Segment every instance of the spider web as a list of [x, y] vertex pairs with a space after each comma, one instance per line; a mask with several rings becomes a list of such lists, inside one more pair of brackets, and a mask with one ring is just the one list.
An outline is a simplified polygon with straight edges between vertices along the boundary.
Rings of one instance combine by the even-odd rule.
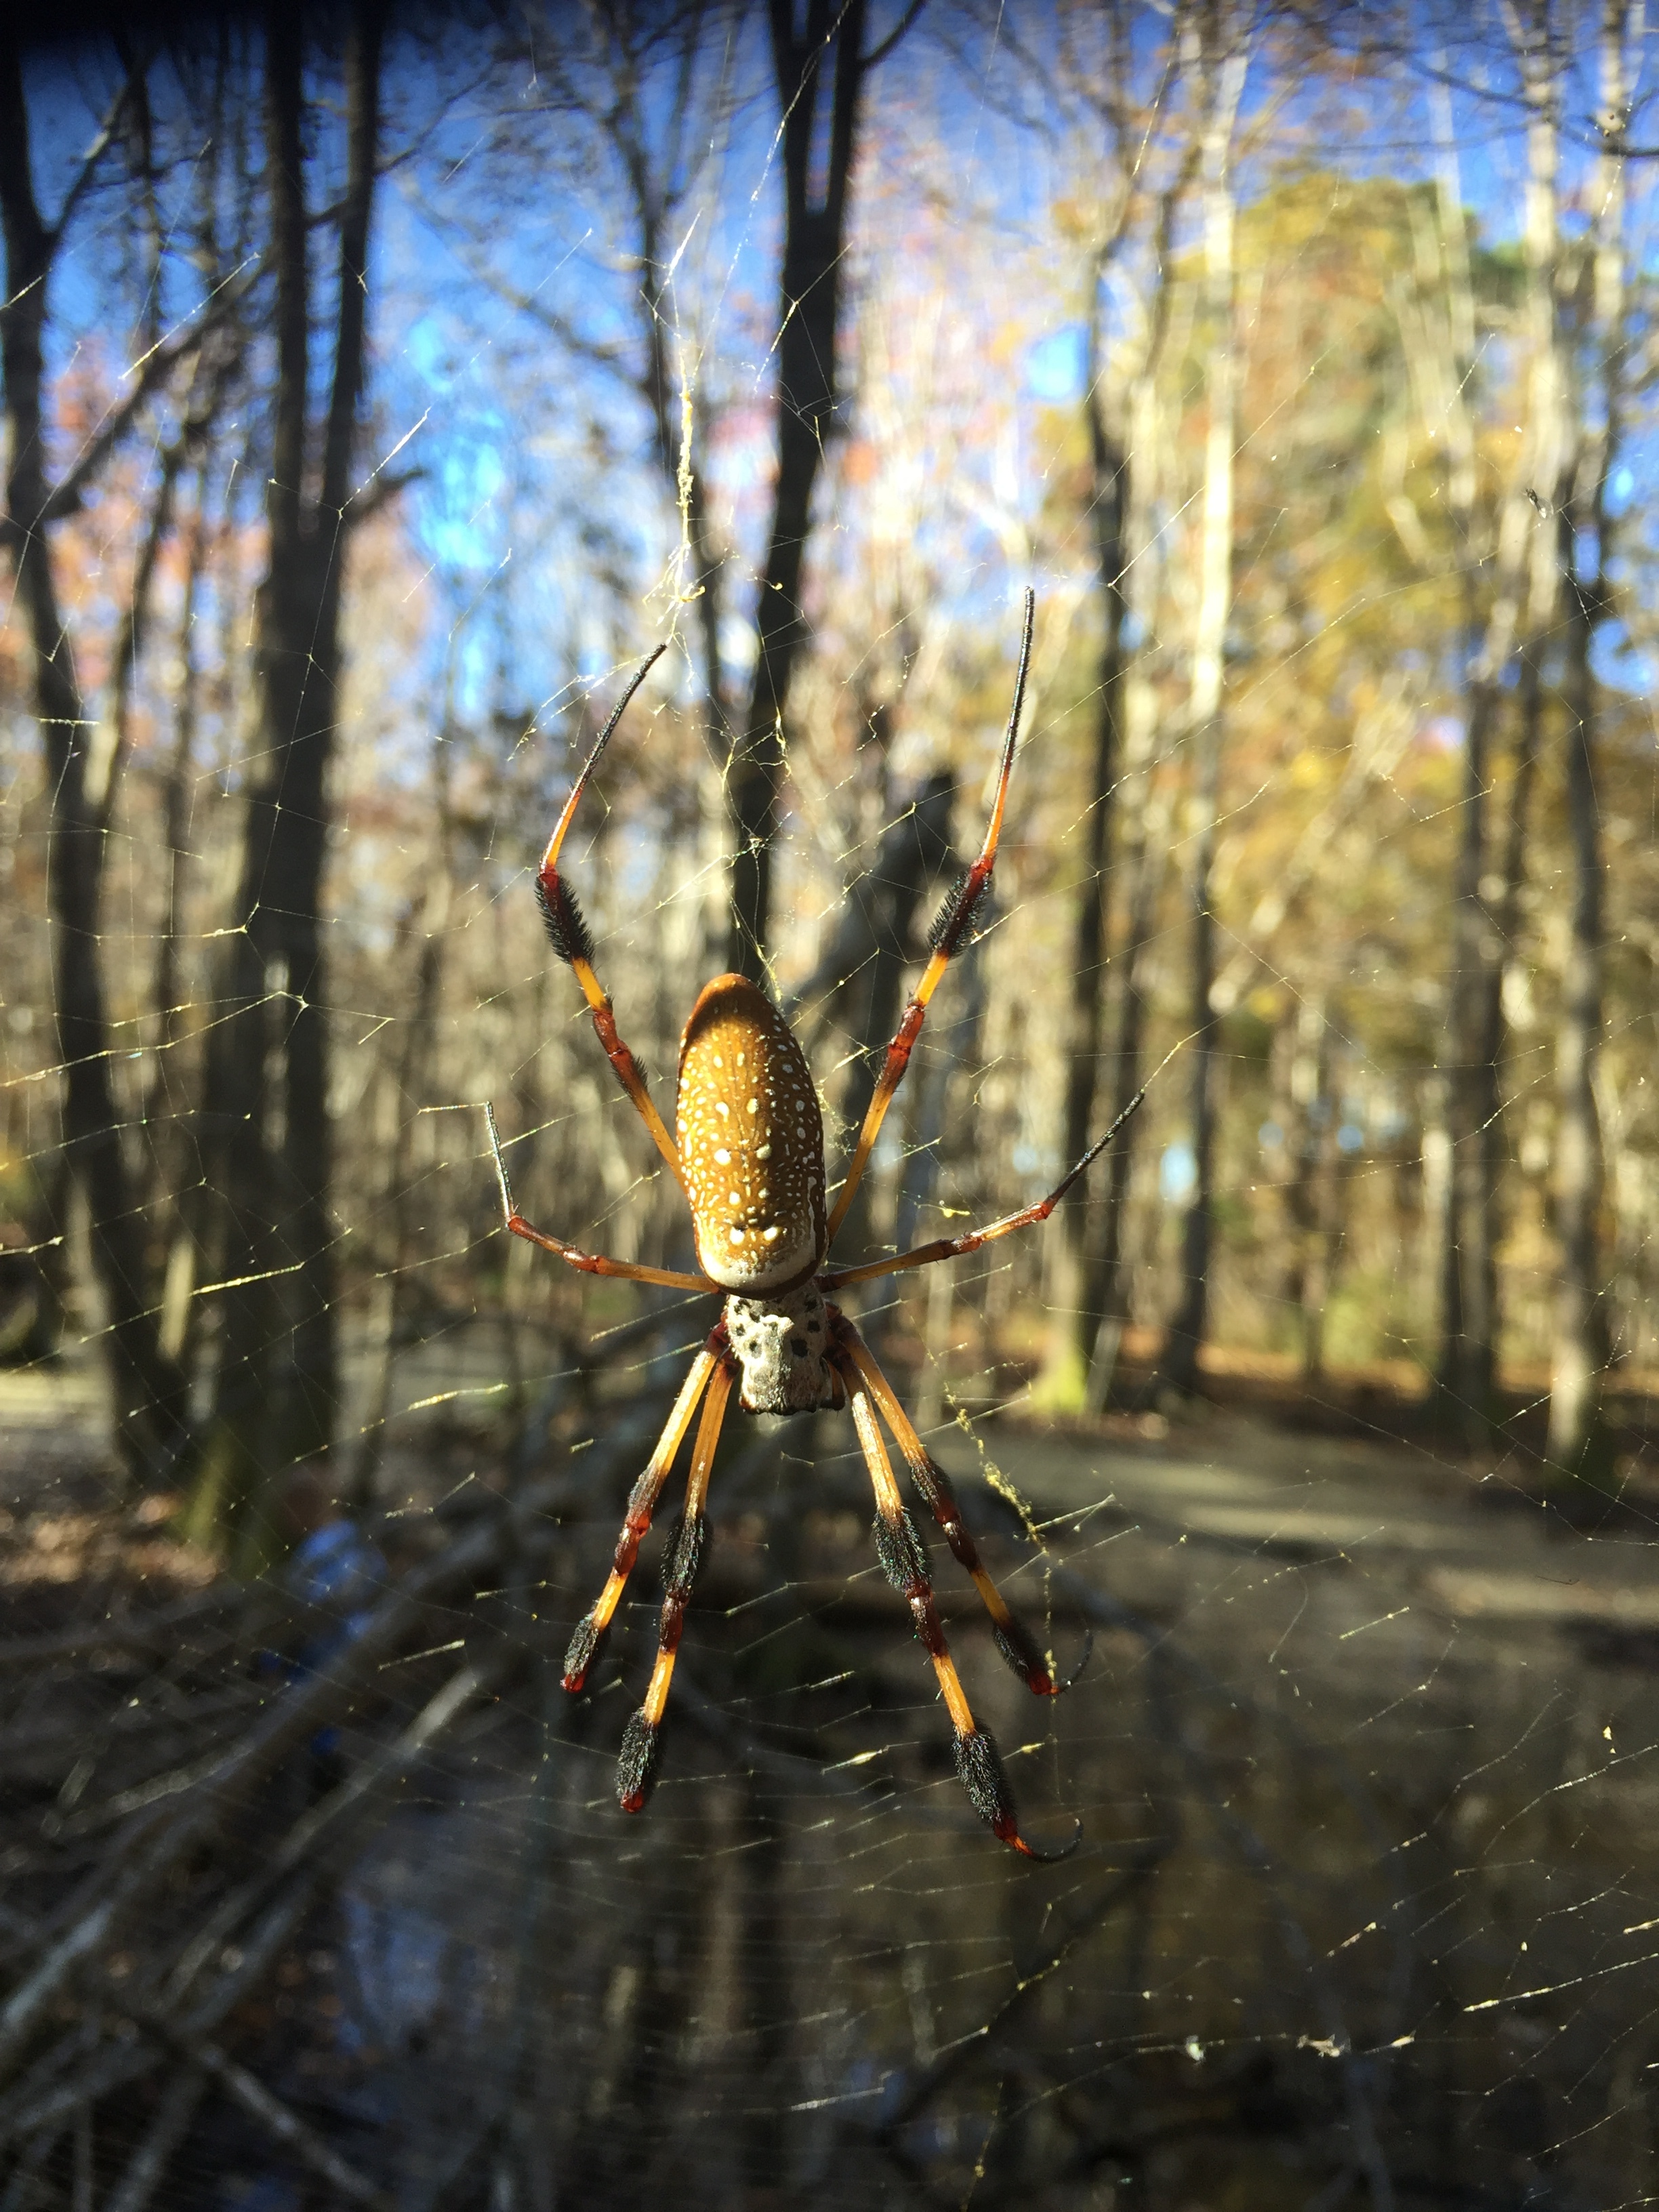
[[[1353, 86], [1263, 35], [1252, 64], [1238, 178], [1246, 380], [1215, 907], [1233, 991], [1221, 1045], [1217, 1238], [1205, 1397], [1172, 1397], [1155, 1369], [1181, 1279], [1180, 1224], [1194, 1170], [1185, 1060], [1156, 1084], [1139, 1123], [1123, 1217], [1128, 1308], [1109, 1412], [1054, 1410], [1067, 1277], [1060, 1223], [848, 1301], [957, 1483], [996, 1576], [1075, 1687], [1039, 1704], [1000, 1667], [975, 1599], [934, 1546], [935, 1589], [977, 1715], [996, 1734], [1028, 1832], [1070, 1856], [1031, 1867], [993, 1844], [955, 1778], [947, 1720], [869, 1540], [868, 1479], [844, 1419], [732, 1419], [660, 1777], [644, 1817], [617, 1811], [615, 1756], [653, 1651], [671, 1487], [602, 1660], [580, 1701], [557, 1682], [568, 1634], [608, 1570], [629, 1486], [712, 1316], [706, 1302], [588, 1281], [502, 1236], [479, 1109], [493, 1099], [531, 1218], [616, 1256], [684, 1266], [678, 1195], [548, 957], [531, 874], [596, 720], [650, 641], [676, 649], [615, 740], [564, 859], [591, 918], [598, 968], [665, 1111], [679, 1027], [698, 986], [724, 962], [726, 792], [704, 741], [687, 476], [669, 482], [641, 397], [637, 266], [592, 117], [573, 118], [530, 65], [475, 83], [455, 52], [397, 49], [391, 85], [415, 150], [377, 211], [375, 462], [408, 442], [423, 479], [360, 529], [353, 551], [327, 923], [345, 1461], [370, 1501], [356, 1524], [326, 1522], [246, 1593], [119, 1485], [84, 1224], [71, 1210], [62, 1348], [0, 1371], [9, 1646], [1, 1922], [20, 1978], [125, 1824], [183, 1799], [242, 1729], [362, 1663], [374, 1695], [227, 1795], [207, 1870], [158, 1886], [6, 2094], [1, 2203], [123, 2205], [147, 2146], [167, 2145], [147, 2202], [263, 2212], [349, 2197], [409, 2206], [1409, 2203], [1606, 2206], [1650, 2197], [1658, 1953], [1651, 1489], [1644, 1470], [1655, 1182], [1644, 1075], [1654, 937], [1651, 732], [1638, 617], [1602, 668], [1612, 961], [1600, 1103], [1619, 1494], [1589, 1523], [1528, 1480], [1535, 1404], [1548, 1394], [1559, 767], [1541, 769], [1523, 954], [1505, 981], [1504, 1373], [1517, 1409], [1488, 1451], [1469, 1455], [1431, 1420], [1437, 1179], [1449, 1172], [1436, 1039], [1463, 727], [1400, 562], [1411, 524], [1353, 488], [1387, 476], [1399, 396], [1356, 395], [1352, 359], [1310, 305], [1405, 284], [1430, 96], [1417, 53]], [[1085, 885], [1100, 633], [1078, 274], [1103, 216], [1060, 35], [964, 10], [923, 24], [872, 78], [843, 311], [846, 417], [829, 445], [810, 550], [811, 644], [793, 691], [773, 985], [812, 1062], [843, 1158], [894, 980], [978, 840], [1018, 641], [1019, 589], [1041, 606], [995, 904], [940, 988], [854, 1230], [872, 1249], [956, 1232], [1042, 1195], [1062, 1157], [1074, 916]], [[755, 26], [698, 66], [716, 123], [673, 210], [674, 283], [657, 303], [725, 560], [720, 637], [734, 698], [744, 679], [765, 532], [778, 122]], [[223, 526], [197, 617], [215, 672], [190, 776], [180, 1018], [162, 1035], [148, 996], [162, 936], [159, 826], [179, 671], [160, 644], [141, 663], [137, 738], [108, 859], [103, 945], [136, 1157], [160, 1054], [183, 1064], [213, 1019], [247, 759], [246, 605], [260, 571], [258, 490], [213, 489]], [[55, 1173], [57, 1082], [40, 888], [46, 811], [15, 610], [1, 661], [11, 951], [4, 1016], [8, 1189], [20, 1220]], [[1175, 720], [1196, 614], [1192, 391], [1166, 418], [1127, 632], [1146, 725]], [[1143, 830], [1166, 865], [1134, 966], [1148, 1066], [1188, 1030], [1188, 751], [1173, 738], [1120, 775], [1118, 835]], [[73, 528], [70, 598], [94, 670], [107, 651], [152, 452]], [[1512, 108], [1460, 94], [1455, 114], [1476, 223], [1512, 268], [1521, 125]], [[205, 1926], [198, 1995], [229, 1994], [196, 2041], [146, 2043], [133, 1990]], [[77, 250], [58, 377], [98, 396], [117, 234]], [[1151, 266], [1144, 232], [1107, 268], [1121, 397], [1146, 341]], [[318, 1807], [380, 1761], [376, 1812], [281, 1873]], [[43, 80], [43, 161], [82, 138], [95, 100], [69, 67]], [[412, 1575], [466, 1554], [422, 1600], [419, 1633], [353, 1644]], [[1632, 429], [1627, 576], [1644, 559], [1644, 423]], [[161, 1607], [164, 1646], [75, 1624]], [[1486, 332], [1481, 404], [1501, 405], [1507, 339]], [[1129, 61], [1154, 73], [1162, 18], [1134, 18]], [[307, 2143], [203, 2057], [245, 2069]], [[165, 568], [158, 638], [176, 635], [181, 571]], [[1188, 272], [1200, 234], [1189, 207], [1172, 240]], [[645, 115], [664, 129], [672, 83], [650, 87]]]

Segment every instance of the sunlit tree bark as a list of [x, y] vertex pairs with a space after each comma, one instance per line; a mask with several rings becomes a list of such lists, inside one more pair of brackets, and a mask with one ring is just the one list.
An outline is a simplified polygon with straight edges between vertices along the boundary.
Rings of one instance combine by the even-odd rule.
[[[1127, 432], [1133, 397], [1115, 389], [1109, 357], [1108, 281], [1139, 210], [1138, 168], [1176, 78], [1178, 27], [1148, 116], [1127, 95], [1133, 60], [1133, 27], [1124, 9], [1108, 10], [1105, 63], [1110, 81], [1097, 97], [1109, 118], [1111, 216], [1089, 255], [1085, 409], [1091, 466], [1089, 508], [1103, 625], [1093, 703], [1094, 733], [1085, 802], [1083, 872], [1073, 927], [1062, 1150], [1067, 1160], [1079, 1158], [1092, 1140], [1107, 1013], [1107, 969], [1114, 903], [1112, 858], [1119, 780], [1123, 763], [1127, 687], [1127, 553], [1134, 513], [1134, 455]], [[1060, 1407], [1080, 1401], [1103, 1320], [1101, 1270], [1090, 1265], [1098, 1190], [1080, 1183], [1061, 1206], [1057, 1229], [1061, 1244], [1053, 1285], [1056, 1308], [1038, 1395]], [[1165, 313], [1167, 231], [1180, 187], [1171, 185], [1155, 204], [1154, 295], [1149, 304], [1148, 364], [1155, 359]]]
[[[1505, 1035], [1501, 990], [1505, 947], [1516, 925], [1537, 712], [1536, 663], [1554, 616], [1553, 560], [1541, 553], [1530, 492], [1559, 477], [1562, 420], [1553, 298], [1559, 252], [1553, 94], [1534, 103], [1523, 241], [1526, 276], [1521, 319], [1525, 418], [1514, 470], [1498, 507], [1494, 545], [1483, 538], [1475, 506], [1475, 429], [1469, 394], [1476, 339], [1467, 235], [1449, 112], [1438, 109], [1437, 238], [1445, 295], [1435, 336], [1444, 362], [1433, 410], [1446, 449], [1446, 485], [1461, 573], [1468, 653], [1459, 836], [1454, 867], [1450, 958], [1443, 1059], [1449, 1171], [1446, 1179], [1437, 1389], [1448, 1422], [1476, 1447], [1491, 1433], [1499, 1322], [1498, 1296], [1498, 1179], [1502, 1156], [1501, 1067]], [[1491, 823], [1499, 728], [1518, 652], [1522, 660], [1507, 831], [1500, 844]]]
[[1182, 1226], [1182, 1296], [1169, 1328], [1161, 1369], [1172, 1387], [1187, 1395], [1197, 1390], [1199, 1353], [1206, 1333], [1212, 1234], [1217, 1049], [1211, 995], [1216, 969], [1212, 891], [1224, 726], [1224, 644], [1231, 603], [1234, 464], [1240, 352], [1236, 325], [1235, 199], [1232, 179], [1233, 135], [1249, 59], [1241, 27], [1229, 9], [1211, 14], [1195, 40], [1194, 64], [1204, 84], [1201, 174], [1207, 404], [1199, 556], [1199, 601], [1194, 633], [1188, 709], [1191, 784], [1187, 823], [1192, 1041], [1190, 1135], [1194, 1182]]
[[[1157, 475], [1162, 416], [1158, 383], [1164, 368], [1173, 283], [1169, 269], [1174, 228], [1199, 151], [1193, 134], [1152, 209], [1150, 289], [1141, 358], [1116, 404], [1107, 383], [1105, 313], [1106, 247], [1096, 255], [1091, 303], [1088, 395], [1095, 566], [1103, 613], [1083, 875], [1074, 927], [1064, 1133], [1065, 1157], [1080, 1158], [1103, 1121], [1117, 1117], [1139, 1083], [1141, 1011], [1133, 978], [1150, 927], [1156, 875], [1146, 866], [1144, 812], [1151, 796], [1149, 745], [1157, 741], [1150, 714], [1139, 715], [1140, 745], [1131, 734], [1134, 655], [1125, 641], [1139, 599], [1141, 637], [1152, 630], [1147, 599], [1155, 568], [1148, 539], [1149, 487]], [[1060, 1211], [1064, 1256], [1056, 1283], [1059, 1308], [1048, 1351], [1045, 1391], [1060, 1403], [1100, 1396], [1109, 1382], [1124, 1311], [1120, 1268], [1123, 1212], [1137, 1131], [1130, 1123], [1093, 1183], [1078, 1186]], [[1101, 1104], [1101, 1060], [1109, 1030], [1109, 972], [1115, 913], [1121, 918], [1110, 1103]]]
[[1553, 1465], [1592, 1477], [1601, 1474], [1607, 1445], [1600, 1405], [1608, 1337], [1602, 1296], [1607, 1256], [1601, 1222], [1603, 1153], [1595, 1088], [1603, 1021], [1604, 890], [1597, 763], [1599, 689], [1592, 662], [1595, 635], [1608, 608], [1608, 477], [1625, 429], [1625, 161], [1621, 149], [1629, 102], [1628, 0], [1605, 0], [1601, 39], [1600, 159], [1593, 205], [1590, 329], [1583, 352], [1585, 385], [1594, 379], [1600, 406], [1586, 393], [1579, 406], [1580, 440], [1573, 477], [1557, 502], [1555, 542], [1567, 586], [1565, 678], [1567, 809], [1573, 861], [1572, 892], [1556, 1044], [1558, 1115], [1555, 1170], [1555, 1227], [1560, 1247], [1547, 1450]]

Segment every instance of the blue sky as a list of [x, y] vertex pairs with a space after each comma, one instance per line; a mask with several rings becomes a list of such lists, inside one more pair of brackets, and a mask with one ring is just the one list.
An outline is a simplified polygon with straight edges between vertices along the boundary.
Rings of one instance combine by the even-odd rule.
[[[423, 210], [462, 209], [488, 233], [488, 248], [507, 283], [556, 304], [591, 337], [637, 344], [631, 275], [616, 257], [614, 180], [550, 173], [527, 204], [492, 210], [476, 151], [491, 118], [466, 104], [447, 115], [425, 157], [380, 190], [374, 247], [374, 435], [383, 451], [407, 438], [397, 464], [426, 471], [407, 500], [414, 541], [458, 614], [489, 582], [511, 627], [526, 697], [563, 697], [574, 671], [591, 678], [615, 664], [620, 641], [592, 577], [606, 567], [648, 589], [672, 548], [672, 519], [647, 441], [645, 409], [616, 374], [567, 353], [477, 281]], [[930, 132], [960, 182], [963, 247], [1000, 254], [1037, 314], [1018, 372], [1028, 408], [1065, 406], [1081, 398], [1085, 368], [1084, 330], [1043, 259], [1046, 195], [1063, 181], [1050, 151], [1020, 137], [997, 105], [1012, 81], [1008, 55], [988, 40], [969, 58], [987, 74], [988, 98], [918, 33], [885, 65], [879, 86], [883, 125], [925, 147]], [[751, 94], [726, 157], [723, 193], [696, 235], [684, 271], [714, 340], [708, 383], [726, 400], [763, 398], [769, 372], [763, 326], [770, 311], [778, 224], [775, 128], [758, 45], [747, 58]], [[54, 210], [114, 81], [109, 57], [92, 49], [36, 63], [30, 79], [41, 197]], [[1522, 150], [1514, 107], [1461, 94], [1453, 98], [1463, 194], [1492, 238], [1510, 234], [1517, 210]], [[132, 240], [114, 236], [91, 204], [54, 283], [58, 360], [83, 343], [109, 347], [111, 268], [132, 264]], [[1375, 131], [1340, 148], [1350, 173], [1420, 172], [1431, 152], [1428, 105], [1422, 82], [1376, 102]], [[482, 708], [502, 655], [481, 637], [464, 647], [459, 691], [464, 712]], [[405, 133], [436, 106], [437, 85], [412, 74], [405, 54], [388, 108]], [[1292, 96], [1275, 126], [1285, 142], [1315, 123], [1318, 91]], [[727, 452], [729, 481], [749, 480], [749, 508], [765, 455], [760, 441]], [[1614, 488], [1620, 500], [1635, 500], [1653, 471], [1644, 445]], [[1249, 112], [1275, 90], [1260, 66], [1246, 97]], [[1606, 672], [1632, 680], [1608, 641]], [[1308, 138], [1304, 150], [1327, 159], [1337, 149]], [[182, 206], [188, 175], [179, 176], [168, 216]], [[1024, 495], [1034, 513], [1043, 487], [1032, 479]], [[989, 576], [965, 588], [1006, 594]], [[1584, 155], [1569, 148], [1568, 171], [1583, 172]], [[1057, 319], [1042, 328], [1045, 300]]]

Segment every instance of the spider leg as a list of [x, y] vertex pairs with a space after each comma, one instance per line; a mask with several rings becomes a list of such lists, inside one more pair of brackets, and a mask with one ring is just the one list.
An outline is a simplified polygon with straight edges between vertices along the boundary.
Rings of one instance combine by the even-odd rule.
[[1013, 1614], [982, 1562], [973, 1539], [965, 1528], [949, 1478], [933, 1459], [868, 1348], [843, 1316], [841, 1320], [845, 1352], [856, 1367], [906, 1460], [917, 1490], [935, 1518], [954, 1557], [969, 1575], [991, 1619], [994, 1639], [1004, 1659], [1036, 1696], [1055, 1696], [1071, 1683], [1056, 1681], [1048, 1660], [1024, 1625]]
[[671, 1287], [713, 1291], [718, 1287], [705, 1276], [653, 1268], [586, 1252], [532, 1225], [514, 1206], [492, 1106], [486, 1103], [484, 1109], [493, 1158], [502, 1202], [504, 1224], [509, 1231], [557, 1256], [582, 1272]]
[[616, 1547], [611, 1571], [599, 1596], [573, 1635], [564, 1659], [562, 1686], [574, 1694], [581, 1691], [636, 1559], [640, 1543], [650, 1527], [657, 1503], [699, 1400], [721, 1360], [721, 1339], [714, 1334], [698, 1355], [685, 1380], [647, 1464], [630, 1493], [624, 1523]]
[[851, 1361], [843, 1370], [857, 1431], [875, 1492], [877, 1509], [874, 1533], [878, 1557], [886, 1577], [908, 1603], [916, 1634], [928, 1651], [952, 1725], [957, 1771], [975, 1808], [1000, 1840], [1029, 1858], [1039, 1859], [1052, 1856], [1034, 1849], [1020, 1835], [1017, 1814], [998, 1753], [988, 1732], [977, 1727], [939, 1620], [921, 1539], [899, 1493], [869, 1391]]
[[684, 1178], [677, 1147], [651, 1099], [640, 1066], [617, 1030], [611, 1000], [600, 986], [594, 970], [592, 939], [574, 895], [558, 873], [557, 858], [583, 793], [620, 718], [666, 646], [659, 646], [641, 665], [603, 728], [572, 790], [548, 842], [537, 878], [537, 894], [553, 950], [572, 969], [586, 1000], [601, 1046], [665, 1162], [684, 1187]]
[[848, 1269], [823, 1271], [815, 1279], [824, 1291], [972, 1253], [987, 1243], [1048, 1218], [1068, 1191], [1109, 1146], [1146, 1099], [1146, 1089], [1143, 1085], [1109, 1128], [1043, 1200], [993, 1224], [956, 1238], [939, 1239], [891, 1258]]
[[827, 1251], [851, 1206], [886, 1113], [902, 1081], [933, 995], [989, 885], [1002, 825], [1032, 647], [1036, 595], [1029, 589], [1025, 595], [1024, 629], [1012, 712], [1004, 744], [992, 813], [979, 856], [947, 898], [932, 927], [930, 961], [900, 1023], [868, 1108], [846, 1176], [828, 1223]]
[[661, 1726], [685, 1613], [702, 1549], [705, 1503], [713, 1460], [736, 1373], [728, 1358], [716, 1356], [697, 1432], [684, 1505], [672, 1536], [664, 1571], [665, 1592], [661, 1613], [658, 1655], [643, 1705], [628, 1722], [619, 1757], [617, 1792], [623, 1811], [633, 1813], [641, 1810], [653, 1782], [659, 1750]]

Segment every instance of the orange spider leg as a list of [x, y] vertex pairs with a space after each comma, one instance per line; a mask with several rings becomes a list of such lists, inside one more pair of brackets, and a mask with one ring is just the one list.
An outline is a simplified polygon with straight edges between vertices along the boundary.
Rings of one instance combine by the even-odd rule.
[[611, 1571], [600, 1595], [572, 1636], [564, 1661], [562, 1686], [573, 1694], [581, 1691], [636, 1559], [640, 1543], [651, 1525], [653, 1513], [679, 1446], [706, 1387], [721, 1362], [723, 1340], [718, 1332], [711, 1335], [687, 1376], [647, 1464], [629, 1495], [625, 1520], [615, 1552]]
[[697, 1433], [684, 1506], [672, 1538], [664, 1571], [665, 1593], [661, 1613], [658, 1655], [643, 1705], [628, 1722], [619, 1757], [617, 1792], [623, 1811], [634, 1813], [642, 1809], [654, 1776], [660, 1743], [660, 1730], [684, 1622], [703, 1544], [705, 1504], [711, 1468], [736, 1372], [727, 1357], [718, 1357], [708, 1386]]
[[858, 1435], [872, 1483], [878, 1509], [873, 1534], [884, 1573], [908, 1604], [916, 1633], [928, 1653], [952, 1724], [957, 1771], [975, 1810], [1001, 1841], [1030, 1858], [1044, 1858], [1020, 1836], [1017, 1812], [990, 1733], [977, 1727], [939, 1619], [921, 1539], [899, 1492], [870, 1395], [856, 1367], [843, 1370]]
[[828, 1291], [965, 1255], [1021, 1228], [1047, 1219], [1068, 1191], [1109, 1146], [1144, 1101], [1147, 1091], [1143, 1085], [1102, 1137], [1042, 1200], [981, 1229], [955, 1238], [939, 1239], [891, 1258], [843, 1270], [827, 1270], [816, 1278], [821, 1289]]
[[873, 1094], [845, 1179], [828, 1223], [827, 1252], [851, 1206], [886, 1114], [902, 1081], [933, 995], [989, 886], [1002, 825], [1032, 647], [1036, 595], [1029, 589], [1025, 595], [1024, 629], [1012, 712], [1004, 744], [992, 813], [979, 857], [948, 896], [932, 927], [930, 961], [905, 1011]]
[[611, 999], [599, 984], [593, 968], [594, 948], [589, 930], [573, 892], [557, 872], [558, 855], [582, 795], [620, 718], [666, 646], [659, 645], [644, 661], [607, 720], [575, 783], [550, 836], [537, 877], [537, 895], [555, 952], [572, 968], [589, 1006], [597, 1036], [621, 1083], [648, 1129], [659, 1152], [684, 1188], [684, 1178], [677, 1147], [651, 1099], [637, 1061], [617, 1032]]
[[842, 1316], [845, 1351], [857, 1368], [906, 1460], [917, 1490], [933, 1515], [954, 1557], [969, 1575], [990, 1616], [995, 1643], [1006, 1661], [1035, 1695], [1054, 1696], [1070, 1685], [1057, 1682], [1048, 1661], [1023, 1623], [1013, 1614], [982, 1562], [973, 1539], [965, 1528], [948, 1477], [933, 1459], [870, 1352]]
[[654, 1268], [587, 1253], [532, 1225], [514, 1206], [492, 1107], [486, 1103], [484, 1109], [503, 1209], [504, 1224], [511, 1232], [561, 1258], [581, 1272], [665, 1286], [713, 1292], [719, 1287], [705, 1276]]

